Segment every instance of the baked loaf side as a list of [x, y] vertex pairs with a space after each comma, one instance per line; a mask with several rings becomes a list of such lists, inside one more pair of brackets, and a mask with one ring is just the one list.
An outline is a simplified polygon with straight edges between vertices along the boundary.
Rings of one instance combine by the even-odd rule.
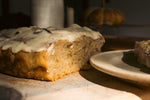
[[[81, 35], [77, 37], [72, 40], [66, 39], [62, 36], [59, 37], [49, 36], [49, 39], [45, 42], [44, 38], [41, 38], [44, 40], [38, 40], [42, 42], [40, 42], [30, 45], [34, 45], [32, 49], [28, 43], [29, 42], [33, 43], [27, 38], [25, 41], [24, 39], [20, 42], [14, 43], [14, 41], [5, 42], [1, 47], [0, 52], [0, 72], [19, 77], [27, 78], [31, 78], [43, 80], [49, 80], [54, 81], [58, 79], [63, 77], [64, 75], [79, 71], [81, 69], [86, 69], [89, 67], [87, 63], [90, 57], [97, 52], [100, 52], [102, 47], [104, 43], [104, 39], [100, 34], [100, 33], [95, 32], [96, 38], [93, 38], [85, 34], [87, 32], [85, 31], [81, 31]], [[69, 33], [74, 30], [69, 31], [66, 29], [68, 33], [63, 33], [67, 36], [64, 37], [69, 37], [73, 36]], [[25, 38], [21, 35], [19, 38], [15, 38], [16, 36], [17, 35], [10, 37], [14, 39]], [[51, 30], [55, 30], [53, 29], [49, 30], [48, 31], [52, 33], [50, 35], [54, 34], [55, 36], [58, 32], [54, 33]], [[34, 43], [34, 36], [29, 36]], [[48, 33], [39, 33], [42, 34], [50, 34]], [[92, 32], [89, 28], [88, 30]], [[14, 47], [16, 45], [17, 49]], [[12, 45], [9, 44], [12, 42]], [[62, 32], [64, 32], [64, 28]], [[21, 46], [24, 45], [24, 47]], [[50, 42], [48, 41], [51, 40]], [[43, 44], [42, 46], [40, 45]]]
[[148, 41], [144, 41], [136, 42], [135, 45], [135, 54], [137, 57], [137, 61], [141, 64], [145, 65], [150, 68], [150, 40], [146, 40]]

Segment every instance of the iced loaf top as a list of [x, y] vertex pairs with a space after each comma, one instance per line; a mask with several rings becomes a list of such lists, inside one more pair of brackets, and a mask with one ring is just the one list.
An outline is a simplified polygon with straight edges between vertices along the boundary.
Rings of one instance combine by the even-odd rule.
[[80, 37], [84, 35], [92, 38], [95, 39], [102, 37], [102, 35], [98, 32], [92, 30], [86, 27], [80, 27], [79, 25], [75, 24], [67, 28], [59, 29], [48, 27], [50, 28], [40, 28], [35, 26], [29, 27], [23, 27], [15, 29], [2, 30], [0, 33], [0, 48], [1, 46], [2, 50], [5, 50], [9, 48], [13, 50], [11, 51], [14, 53], [20, 52], [18, 51], [33, 52], [37, 52], [49, 49], [47, 48], [50, 43], [53, 43], [59, 40], [67, 40], [71, 42], [75, 40], [75, 39]]

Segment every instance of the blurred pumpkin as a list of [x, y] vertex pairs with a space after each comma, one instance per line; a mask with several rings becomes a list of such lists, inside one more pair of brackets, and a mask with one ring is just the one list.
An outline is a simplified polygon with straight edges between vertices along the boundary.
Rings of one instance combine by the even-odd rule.
[[84, 12], [82, 17], [82, 21], [84, 25], [117, 25], [115, 26], [123, 24], [125, 20], [125, 17], [123, 13], [116, 9], [110, 8], [90, 8], [88, 9]]

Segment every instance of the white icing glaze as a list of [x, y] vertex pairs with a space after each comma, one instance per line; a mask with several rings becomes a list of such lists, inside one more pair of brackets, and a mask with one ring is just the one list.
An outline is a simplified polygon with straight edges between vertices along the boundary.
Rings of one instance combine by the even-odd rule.
[[52, 55], [56, 54], [55, 53], [55, 49], [52, 50]]
[[[70, 42], [74, 41], [77, 37], [78, 38], [83, 35], [88, 36], [94, 39], [96, 39], [102, 36], [99, 32], [94, 31], [86, 27], [80, 27], [79, 25], [75, 24], [67, 28], [59, 29], [51, 28], [51, 27], [44, 29], [39, 28], [34, 26], [30, 27], [23, 27], [15, 29], [2, 30], [0, 33], [0, 48], [1, 46], [2, 50], [5, 50], [9, 48], [13, 50], [11, 51], [14, 53], [16, 53], [22, 50], [22, 51], [29, 52], [38, 52], [43, 50], [51, 50], [53, 46], [49, 46], [50, 43], [53, 43], [59, 40], [67, 40]], [[49, 47], [49, 49], [47, 48]]]
[[[54, 43], [50, 44], [52, 45], [47, 49], [47, 54], [50, 54], [50, 52], [54, 47]], [[52, 54], [53, 56], [53, 51]]]
[[52, 44], [47, 50], [47, 52], [49, 52], [53, 49], [54, 45], [53, 42]]

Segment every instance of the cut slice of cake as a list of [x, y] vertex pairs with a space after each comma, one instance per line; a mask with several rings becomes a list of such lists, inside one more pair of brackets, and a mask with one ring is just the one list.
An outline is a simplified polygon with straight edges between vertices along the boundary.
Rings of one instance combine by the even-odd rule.
[[101, 51], [101, 48], [105, 42], [103, 36], [98, 32], [92, 30], [86, 27], [81, 27], [75, 24], [67, 28], [62, 29], [48, 28], [41, 28], [33, 26], [31, 27], [23, 27], [15, 29], [3, 30], [0, 33], [0, 72], [19, 77], [27, 78], [31, 78], [43, 80], [49, 80], [53, 81], [63, 77], [64, 75], [79, 71], [81, 69], [86, 69], [88, 68], [87, 63], [90, 57], [94, 54]]
[[135, 45], [135, 54], [137, 57], [137, 61], [141, 64], [145, 65], [150, 68], [150, 40], [146, 40], [148, 41], [144, 41], [136, 42]]

